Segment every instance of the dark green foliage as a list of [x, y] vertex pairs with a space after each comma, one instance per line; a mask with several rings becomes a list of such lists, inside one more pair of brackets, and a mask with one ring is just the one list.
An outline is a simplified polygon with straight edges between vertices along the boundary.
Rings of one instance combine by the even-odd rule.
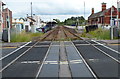
[[84, 25], [82, 24], [86, 21], [85, 20], [83, 16], [79, 17], [73, 17], [69, 18], [64, 21], [64, 25], [72, 25], [76, 26], [76, 24], [79, 25]]
[[58, 19], [52, 19], [57, 22], [58, 25], [70, 25], [71, 27], [71, 25], [75, 26], [78, 25], [76, 26], [80, 25], [84, 25], [85, 20], [86, 19], [82, 16], [78, 17], [73, 17], [66, 19], [64, 19], [66, 20], [62, 22]]

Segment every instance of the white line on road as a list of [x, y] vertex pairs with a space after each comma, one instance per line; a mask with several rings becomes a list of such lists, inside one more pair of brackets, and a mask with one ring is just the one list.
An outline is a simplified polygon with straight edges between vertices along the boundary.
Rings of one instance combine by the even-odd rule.
[[45, 61], [51, 48], [52, 42], [51, 43], [46, 54], [40, 67], [35, 78], [36, 79], [37, 79], [40, 73]]
[[13, 63], [22, 56], [29, 51], [32, 47], [28, 49], [23, 53], [16, 58], [4, 67], [0, 70], [0, 72], [1, 72], [11, 65]]
[[15, 50], [1, 58], [0, 59], [1, 60], [11, 55], [17, 51], [24, 47], [30, 43], [31, 43], [31, 41], [27, 43]]
[[98, 42], [94, 40], [90, 40], [92, 41], [108, 49], [118, 54], [120, 54], [120, 52], [113, 49], [107, 46], [105, 46], [105, 45]]
[[69, 62], [67, 61], [47, 61], [43, 62], [39, 61], [23, 61], [20, 63], [25, 64], [43, 64], [41, 63], [46, 64], [68, 64], [68, 63], [72, 64], [76, 64], [80, 63], [78, 64], [83, 63], [82, 60], [70, 60]]
[[[91, 44], [92, 46], [107, 56], [111, 58], [117, 62], [120, 63], [120, 61], [115, 58], [112, 56], [108, 54], [99, 48]], [[86, 41], [86, 42], [90, 43], [87, 41]]]
[[82, 56], [78, 50], [73, 43], [74, 42], [71, 42], [75, 48], [78, 54], [81, 58], [91, 73], [95, 79], [98, 79], [96, 75], [92, 70], [86, 61]]
[[108, 54], [102, 50], [97, 47], [93, 45], [93, 47], [94, 47], [106, 55], [114, 60], [119, 63], [120, 63], [120, 61]]
[[29, 48], [17, 57], [12, 61], [9, 63], [4, 67], [0, 70], [0, 72], [1, 72], [11, 65], [12, 64], [21, 57], [25, 54], [32, 48], [34, 47], [34, 45], [35, 45], [39, 42], [37, 42], [31, 47]]

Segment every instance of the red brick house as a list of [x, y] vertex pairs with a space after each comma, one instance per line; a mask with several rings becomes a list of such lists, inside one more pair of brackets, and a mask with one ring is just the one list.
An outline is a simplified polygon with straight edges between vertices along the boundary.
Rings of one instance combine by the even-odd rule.
[[[9, 24], [9, 21], [10, 21], [10, 27], [12, 27], [12, 11], [9, 10], [8, 8], [4, 8], [4, 6], [7, 5], [0, 1], [0, 6], [2, 7], [0, 8], [0, 26], [1, 28], [0, 28], [0, 32], [2, 32], [2, 30], [8, 27]], [[8, 17], [8, 16], [10, 16]], [[9, 19], [8, 19], [9, 18]]]
[[[10, 26], [12, 29], [12, 11], [11, 11], [7, 8], [5, 9], [3, 9], [3, 28], [7, 28], [7, 27], [9, 23], [10, 20]], [[9, 14], [8, 15], [8, 13], [9, 13]], [[10, 17], [8, 17], [8, 16], [9, 16]], [[9, 18], [9, 21], [8, 19]]]
[[3, 17], [2, 19], [3, 13], [2, 14], [3, 11], [3, 6], [5, 6], [5, 5], [1, 0], [0, 3], [0, 32], [2, 32], [3, 26], [2, 28], [3, 22]]
[[[91, 25], [101, 25], [105, 26], [106, 25], [110, 25], [111, 15], [111, 8], [106, 9], [106, 3], [102, 3], [102, 10], [100, 12], [94, 13], [94, 8], [92, 8], [92, 12], [90, 16], [88, 18], [88, 24]], [[115, 19], [117, 18], [117, 7], [116, 9], [113, 5], [112, 8], [112, 18]], [[119, 13], [119, 19], [120, 17], [120, 11]]]

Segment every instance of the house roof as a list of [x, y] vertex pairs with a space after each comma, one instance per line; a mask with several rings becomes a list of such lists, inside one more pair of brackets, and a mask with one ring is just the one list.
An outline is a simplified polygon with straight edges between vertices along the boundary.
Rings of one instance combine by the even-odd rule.
[[29, 19], [34, 22], [36, 22], [33, 18], [29, 17], [26, 17]]
[[109, 8], [103, 11], [98, 12], [90, 15], [89, 18], [89, 19], [99, 17], [104, 16], [106, 12], [107, 12], [112, 8]]

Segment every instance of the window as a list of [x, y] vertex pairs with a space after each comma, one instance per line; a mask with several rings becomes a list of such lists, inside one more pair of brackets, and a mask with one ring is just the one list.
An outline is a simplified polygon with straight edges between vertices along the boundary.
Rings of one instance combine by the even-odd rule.
[[24, 29], [24, 27], [22, 23], [21, 25], [21, 29]]

